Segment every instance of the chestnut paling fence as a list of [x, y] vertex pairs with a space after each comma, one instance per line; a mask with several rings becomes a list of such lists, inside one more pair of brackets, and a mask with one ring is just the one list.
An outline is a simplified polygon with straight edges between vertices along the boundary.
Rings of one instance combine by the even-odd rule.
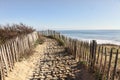
[[5, 43], [0, 45], [0, 80], [5, 80], [5, 77], [8, 76], [9, 72], [12, 71], [12, 70], [14, 67], [15, 62], [19, 61], [19, 60], [22, 56], [23, 58], [25, 54], [26, 56], [26, 53], [30, 51], [31, 47], [32, 49], [34, 44], [38, 38], [38, 33], [36, 32], [32, 32], [32, 33], [18, 37], [14, 38], [15, 39], [10, 39], [10, 40], [5, 42]]
[[105, 46], [98, 44], [97, 43], [95, 40], [93, 40], [90, 42], [82, 41], [75, 39], [70, 38], [60, 34], [60, 33], [55, 31], [49, 30], [45, 31], [40, 31], [39, 34], [46, 36], [51, 36], [55, 38], [60, 40], [60, 41], [64, 42], [65, 47], [67, 48], [67, 52], [73, 55], [78, 63], [81, 62], [85, 65], [86, 65], [87, 69], [92, 73], [95, 75], [96, 80], [120, 80], [120, 59], [119, 48], [117, 49], [113, 48], [109, 48]]

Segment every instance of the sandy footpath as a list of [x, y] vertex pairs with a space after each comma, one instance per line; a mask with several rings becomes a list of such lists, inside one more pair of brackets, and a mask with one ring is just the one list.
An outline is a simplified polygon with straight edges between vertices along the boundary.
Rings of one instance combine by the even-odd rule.
[[24, 59], [20, 62], [15, 63], [15, 66], [13, 70], [8, 76], [5, 80], [54, 80], [52, 79], [57, 80], [95, 80], [93, 75], [89, 73], [88, 72], [86, 68], [81, 64], [76, 61], [73, 56], [68, 53], [64, 52], [64, 47], [60, 46], [57, 45], [56, 41], [55, 41], [51, 39], [46, 39], [44, 43], [42, 45], [38, 45], [37, 47], [33, 49], [34, 53], [28, 59]]
[[30, 74], [31, 75], [36, 63], [37, 63], [37, 60], [38, 62], [40, 58], [41, 58], [45, 48], [46, 44], [46, 41], [44, 44], [40, 45], [39, 44], [36, 48], [35, 47], [33, 51], [34, 51], [33, 55], [28, 58], [29, 59], [24, 59], [20, 62], [16, 62], [13, 70], [11, 70], [13, 71], [9, 73], [8, 78], [7, 76], [5, 80], [27, 80], [27, 78]]

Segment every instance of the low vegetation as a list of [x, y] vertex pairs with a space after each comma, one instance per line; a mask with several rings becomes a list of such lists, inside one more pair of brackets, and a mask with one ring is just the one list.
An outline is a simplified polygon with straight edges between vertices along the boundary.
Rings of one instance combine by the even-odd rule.
[[[98, 72], [93, 73], [95, 74], [95, 79], [98, 80], [102, 80], [102, 74]], [[106, 80], [105, 78], [104, 80]]]
[[44, 39], [42, 38], [38, 38], [40, 39], [37, 39], [34, 45], [35, 48], [38, 44], [43, 44], [44, 43]]
[[4, 25], [0, 25], [0, 44], [4, 43], [5, 41], [15, 37], [18, 36], [28, 34], [36, 30], [34, 29], [30, 26], [28, 26], [24, 24], [20, 23], [21, 24], [16, 24], [8, 25], [10, 24]]
[[64, 41], [58, 38], [56, 38], [52, 36], [44, 36], [51, 39], [56, 39], [54, 40], [58, 41], [58, 45], [62, 46], [66, 46], [65, 45]]

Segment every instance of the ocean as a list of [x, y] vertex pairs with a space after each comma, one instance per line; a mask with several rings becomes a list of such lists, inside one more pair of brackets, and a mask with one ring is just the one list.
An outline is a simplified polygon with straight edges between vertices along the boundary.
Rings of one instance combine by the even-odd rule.
[[98, 44], [113, 44], [120, 45], [120, 30], [58, 30], [60, 33], [68, 37], [70, 37], [76, 39], [87, 41], [91, 42], [89, 41], [93, 40], [96, 40]]

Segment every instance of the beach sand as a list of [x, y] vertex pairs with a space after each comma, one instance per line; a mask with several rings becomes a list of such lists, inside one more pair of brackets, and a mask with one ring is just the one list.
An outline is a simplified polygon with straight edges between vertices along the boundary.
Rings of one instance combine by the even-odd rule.
[[5, 80], [28, 80], [26, 78], [30, 75], [31, 75], [33, 70], [35, 66], [35, 63], [41, 58], [39, 57], [43, 57], [41, 56], [43, 53], [44, 49], [46, 45], [46, 43], [41, 44], [43, 45], [38, 45], [35, 49], [34, 47], [33, 52], [34, 52], [29, 58], [25, 59], [23, 57], [22, 61], [18, 62], [16, 62], [13, 70], [11, 70], [13, 71], [8, 74], [8, 77], [5, 78]]

